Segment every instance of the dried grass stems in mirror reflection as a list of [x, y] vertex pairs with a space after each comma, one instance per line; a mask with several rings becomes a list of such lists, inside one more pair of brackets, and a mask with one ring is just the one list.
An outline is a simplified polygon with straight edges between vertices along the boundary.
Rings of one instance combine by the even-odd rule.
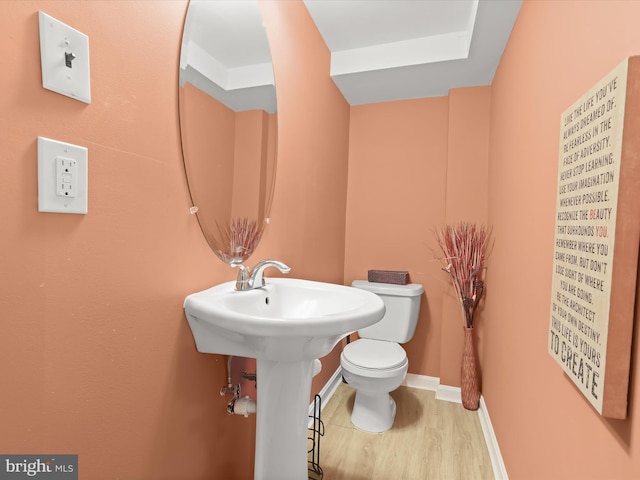
[[236, 218], [230, 220], [228, 224], [222, 224], [216, 222], [219, 235], [211, 241], [215, 253], [226, 263], [243, 263], [254, 252], [260, 241], [263, 230], [256, 220], [250, 220], [247, 218]]
[[493, 245], [491, 238], [491, 230], [483, 225], [479, 226], [468, 222], [462, 222], [452, 225], [446, 225], [434, 233], [444, 257], [435, 256], [442, 261], [443, 268], [450, 276], [462, 309], [466, 328], [473, 328], [474, 313], [484, 293], [484, 282], [483, 278], [486, 260]]

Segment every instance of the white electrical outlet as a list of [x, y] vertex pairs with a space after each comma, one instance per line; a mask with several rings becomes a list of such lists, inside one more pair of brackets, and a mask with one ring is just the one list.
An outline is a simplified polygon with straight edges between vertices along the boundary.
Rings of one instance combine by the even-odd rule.
[[40, 47], [43, 87], [89, 104], [91, 103], [90, 79], [89, 46], [88, 36], [74, 29], [41, 11], [39, 15]]
[[77, 197], [78, 182], [77, 163], [75, 160], [63, 157], [56, 157], [56, 187], [57, 191], [55, 195], [63, 197]]
[[50, 212], [84, 214], [88, 213], [88, 148], [61, 142], [38, 136], [38, 211], [43, 212]]

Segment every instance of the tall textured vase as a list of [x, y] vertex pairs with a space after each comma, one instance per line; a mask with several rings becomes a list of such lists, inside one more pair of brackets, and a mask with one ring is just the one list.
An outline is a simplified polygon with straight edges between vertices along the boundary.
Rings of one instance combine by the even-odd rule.
[[479, 406], [480, 393], [478, 373], [477, 360], [474, 341], [474, 328], [464, 327], [464, 345], [461, 370], [461, 389], [462, 403], [464, 407], [469, 410], [477, 410]]

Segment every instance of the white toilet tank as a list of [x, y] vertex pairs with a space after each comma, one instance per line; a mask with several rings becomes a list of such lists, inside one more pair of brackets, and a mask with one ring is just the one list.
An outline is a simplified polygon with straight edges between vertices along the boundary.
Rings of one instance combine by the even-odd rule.
[[402, 343], [408, 342], [413, 336], [416, 328], [419, 315], [421, 298], [424, 288], [419, 284], [398, 285], [385, 283], [377, 283], [360, 280], [354, 280], [351, 287], [363, 289], [375, 293], [381, 297], [386, 307], [386, 312], [383, 318], [375, 324], [358, 331], [359, 337], [364, 338]]

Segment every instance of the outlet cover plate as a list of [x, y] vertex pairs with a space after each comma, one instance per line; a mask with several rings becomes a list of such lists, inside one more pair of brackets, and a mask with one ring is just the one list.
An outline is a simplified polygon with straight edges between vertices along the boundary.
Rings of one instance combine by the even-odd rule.
[[89, 104], [91, 103], [89, 49], [89, 37], [41, 11], [39, 15], [40, 46], [43, 87], [58, 93]]
[[[43, 212], [83, 214], [88, 214], [88, 148], [53, 140], [38, 136], [38, 211]], [[64, 176], [69, 183], [62, 188], [58, 184], [61, 177], [60, 167], [71, 163], [72, 167]], [[73, 195], [66, 194], [70, 185], [73, 190]]]

